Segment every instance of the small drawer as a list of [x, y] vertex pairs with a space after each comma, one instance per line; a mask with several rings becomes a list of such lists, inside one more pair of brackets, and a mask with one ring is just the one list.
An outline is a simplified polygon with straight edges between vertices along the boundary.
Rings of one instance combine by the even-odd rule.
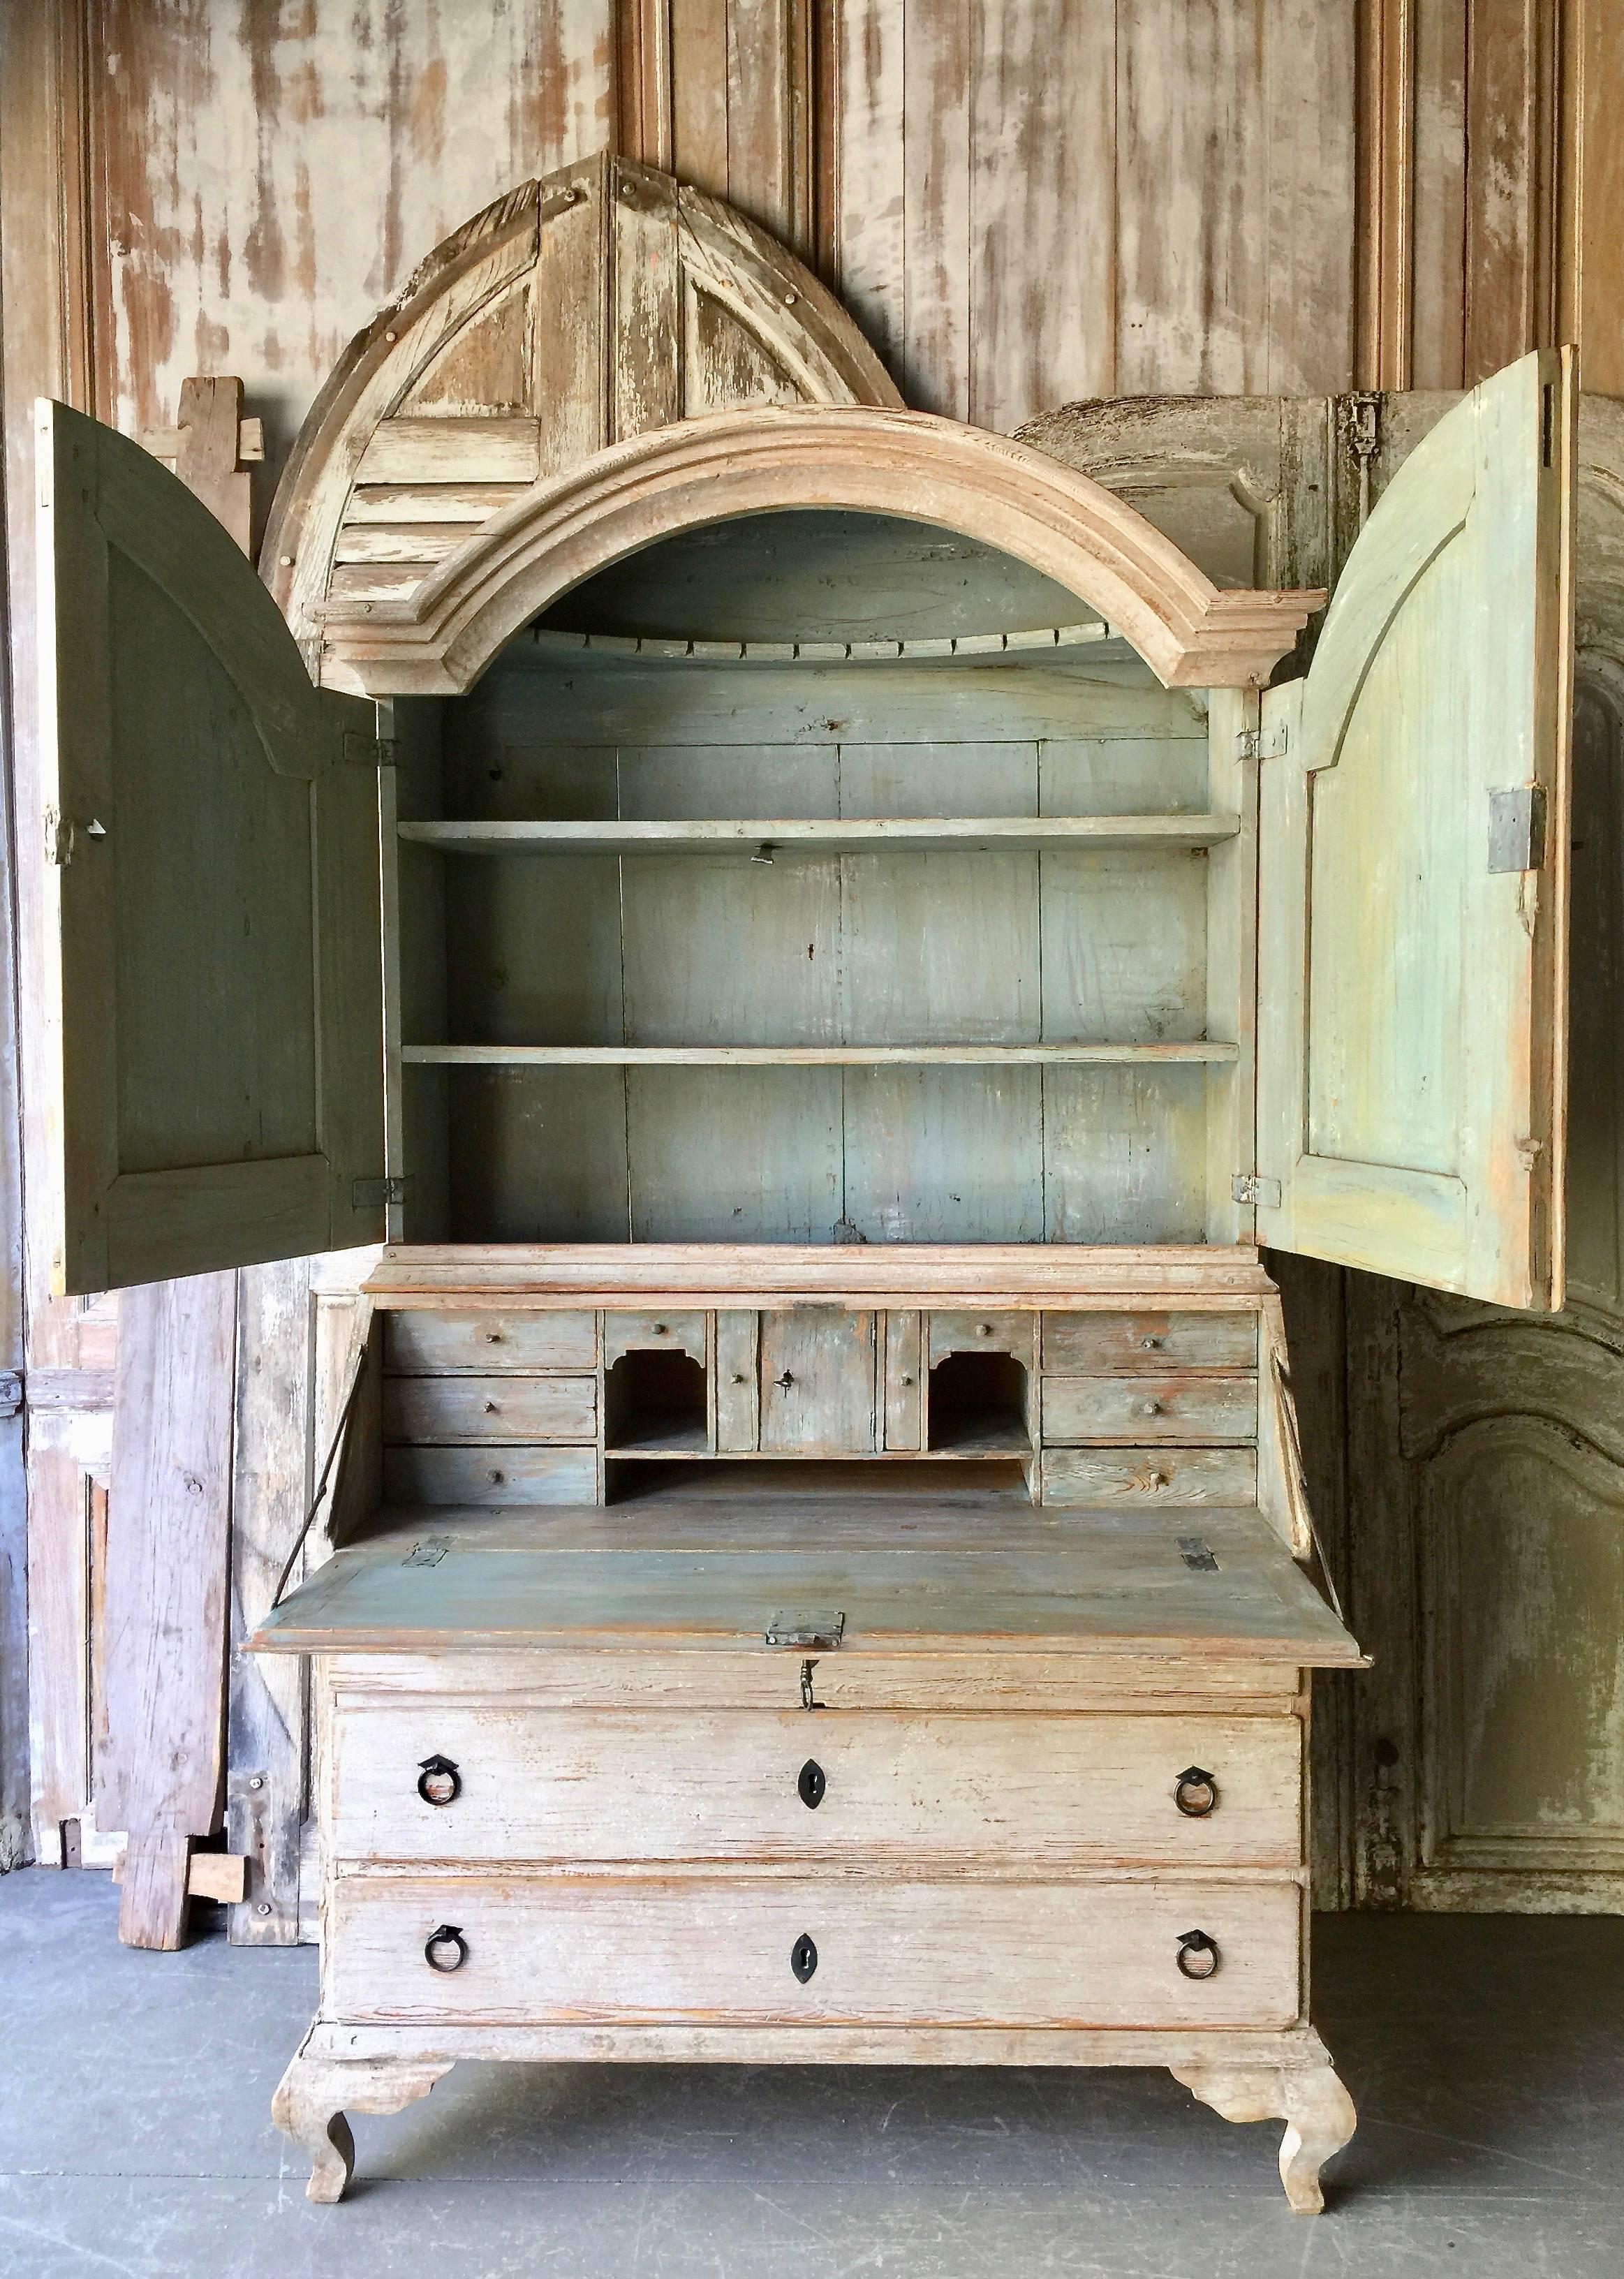
[[593, 1504], [596, 1499], [596, 1453], [592, 1447], [477, 1447], [397, 1446], [384, 1449], [383, 1470], [386, 1502], [397, 1505], [499, 1506], [540, 1504]]
[[402, 1374], [529, 1372], [594, 1369], [597, 1356], [596, 1319], [591, 1313], [511, 1312], [387, 1312], [383, 1315], [386, 1370]]
[[1168, 1373], [1138, 1377], [1045, 1377], [1041, 1382], [1041, 1433], [1046, 1443], [1195, 1441], [1229, 1443], [1256, 1439], [1257, 1391], [1255, 1377], [1183, 1377]]
[[460, 1377], [386, 1378], [383, 1392], [383, 1424], [386, 1441], [468, 1444], [596, 1441], [597, 1388], [595, 1377]]
[[[1285, 2028], [1299, 2015], [1300, 1896], [1294, 1884], [1168, 1876], [1149, 1884], [1099, 1877], [1035, 1882], [877, 1880], [809, 1875], [788, 1880], [734, 1874], [658, 1880], [584, 1875], [338, 1876], [326, 1908], [323, 2015], [358, 2023], [624, 2024]], [[1194, 1938], [1217, 1963], [1209, 1976], [1187, 1976], [1179, 1961]], [[432, 1968], [425, 1948], [444, 1929], [434, 1953], [450, 1969]]]
[[1179, 1506], [1250, 1506], [1257, 1501], [1257, 1460], [1254, 1447], [1045, 1447], [1041, 1461], [1042, 1499], [1046, 1504], [1084, 1508]]
[[[334, 1720], [332, 1849], [339, 1859], [494, 1864], [729, 1860], [831, 1861], [895, 1868], [935, 1859], [945, 1868], [972, 1860], [1043, 1865], [1295, 1868], [1300, 1857], [1300, 1723], [1294, 1715], [936, 1714], [877, 1710], [707, 1711], [699, 1707], [568, 1708], [453, 1699], [347, 1706]], [[455, 1768], [456, 1797], [439, 1804], [419, 1794], [420, 1768], [438, 1757]]]
[[1184, 1370], [1251, 1370], [1256, 1368], [1258, 1347], [1257, 1316], [1250, 1313], [1047, 1313], [1043, 1316], [1043, 1366], [1046, 1371], [1082, 1375], [1105, 1375], [1165, 1369]]
[[679, 1351], [703, 1366], [706, 1362], [706, 1315], [700, 1311], [672, 1311], [660, 1314], [605, 1313], [603, 1338], [605, 1367], [609, 1367], [626, 1353], [635, 1351]]
[[1037, 1315], [1027, 1312], [932, 1312], [929, 1316], [929, 1358], [931, 1367], [951, 1353], [975, 1352], [1003, 1353], [1010, 1355], [1030, 1369], [1032, 1365], [1036, 1344]]

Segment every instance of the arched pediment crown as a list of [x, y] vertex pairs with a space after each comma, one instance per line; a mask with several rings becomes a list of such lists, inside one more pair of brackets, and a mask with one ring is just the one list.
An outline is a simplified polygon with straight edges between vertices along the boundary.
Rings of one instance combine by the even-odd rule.
[[788, 405], [899, 407], [901, 401], [878, 358], [837, 301], [786, 249], [730, 207], [652, 168], [602, 155], [523, 185], [446, 239], [344, 354], [307, 418], [277, 496], [263, 550], [263, 572], [318, 679], [332, 680], [321, 634], [328, 609], [406, 605], [452, 554], [536, 485], [566, 475], [604, 449], [671, 423], [725, 411]]
[[662, 536], [738, 516], [812, 507], [906, 518], [954, 530], [1011, 555], [1072, 592], [1129, 640], [1168, 686], [1246, 687], [1264, 682], [1322, 594], [1221, 589], [1138, 512], [1097, 483], [1020, 442], [929, 414], [864, 407], [761, 408], [682, 421], [604, 450], [517, 499], [444, 560], [405, 601], [330, 604], [324, 630], [328, 678], [337, 685], [373, 694], [456, 693], [469, 687], [512, 634], [574, 586]]

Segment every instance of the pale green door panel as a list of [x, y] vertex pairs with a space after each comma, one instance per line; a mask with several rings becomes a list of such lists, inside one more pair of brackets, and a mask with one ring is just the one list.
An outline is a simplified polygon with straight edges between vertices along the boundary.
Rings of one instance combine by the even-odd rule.
[[315, 690], [278, 607], [221, 526], [175, 477], [126, 438], [59, 404], [41, 401], [37, 418], [45, 917], [49, 962], [47, 1098], [63, 1164], [52, 1247], [56, 1286], [74, 1294], [362, 1243], [382, 1237], [383, 1106], [378, 794], [374, 716], [369, 704]]
[[1569, 357], [1532, 355], [1487, 380], [1440, 420], [1397, 472], [1349, 555], [1306, 679], [1265, 694], [1261, 737], [1258, 1233], [1266, 1244], [1504, 1304], [1545, 1310], [1562, 1303], [1569, 710], [1572, 667], [1571, 531], [1574, 402]]

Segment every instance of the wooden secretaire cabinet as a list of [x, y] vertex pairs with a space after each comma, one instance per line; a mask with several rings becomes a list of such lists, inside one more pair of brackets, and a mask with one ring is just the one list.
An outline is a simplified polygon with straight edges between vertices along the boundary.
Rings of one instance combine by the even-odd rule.
[[1304, 676], [1280, 666], [1323, 595], [1218, 587], [1121, 499], [1035, 448], [911, 413], [824, 289], [740, 218], [647, 170], [604, 160], [526, 187], [443, 247], [334, 372], [278, 495], [261, 587], [202, 509], [133, 445], [56, 405], [41, 408], [46, 679], [57, 724], [47, 850], [60, 955], [61, 1282], [73, 1291], [363, 1245], [354, 1374], [304, 1571], [253, 1644], [315, 1658], [325, 1889], [322, 2007], [276, 2106], [334, 2199], [353, 2157], [343, 2107], [392, 2111], [464, 2056], [1162, 2063], [1230, 2118], [1283, 2117], [1286, 2191], [1305, 2210], [1354, 2114], [1308, 2019], [1305, 1830], [1307, 1673], [1360, 1658], [1321, 1585], [1278, 1302], [1258, 1246], [1287, 1247], [1523, 1308], [1560, 1302], [1572, 403], [1567, 357], [1533, 356], [1478, 388], [1415, 449], [1356, 541]]

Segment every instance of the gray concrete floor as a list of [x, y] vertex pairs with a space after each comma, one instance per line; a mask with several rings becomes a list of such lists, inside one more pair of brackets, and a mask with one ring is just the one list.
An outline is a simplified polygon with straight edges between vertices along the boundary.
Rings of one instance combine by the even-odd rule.
[[401, 2116], [356, 2120], [357, 2180], [340, 2208], [310, 2207], [304, 2174], [269, 2122], [270, 2094], [313, 2006], [317, 1968], [310, 1950], [235, 1951], [214, 1935], [174, 1957], [131, 1953], [116, 1945], [116, 1895], [103, 1875], [27, 1871], [0, 1880], [5, 2004], [0, 2060], [0, 2274], [246, 2279], [409, 2274], [411, 2279], [502, 2279], [529, 2274], [617, 2279], [808, 2279], [872, 2273], [908, 2279], [1025, 2279], [1050, 2272], [1099, 2279], [1375, 2279], [1459, 2271], [1464, 2279], [1620, 2279], [1624, 2253], [1624, 1920], [1329, 1917], [1319, 1927], [1316, 2015], [1361, 2108], [1360, 2133], [1335, 2165], [1329, 2213], [1314, 2221], [1289, 2214], [1274, 2168], [1280, 2125], [1230, 2126], [1159, 2073], [462, 2067]]

